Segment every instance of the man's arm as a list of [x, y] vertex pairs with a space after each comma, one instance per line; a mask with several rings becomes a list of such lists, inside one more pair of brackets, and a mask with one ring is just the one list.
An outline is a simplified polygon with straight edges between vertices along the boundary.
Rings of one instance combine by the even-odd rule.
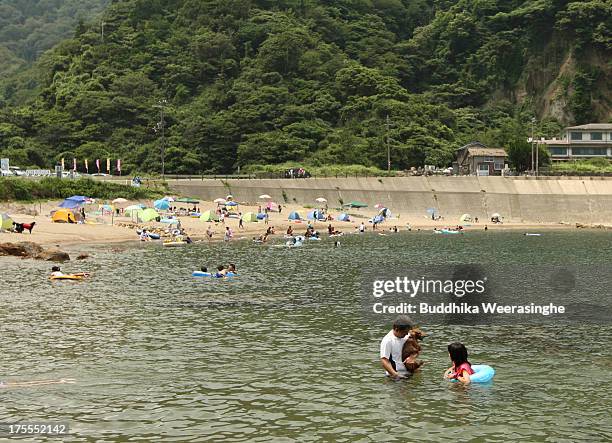
[[388, 372], [391, 377], [396, 378], [401, 378], [400, 374], [394, 369], [391, 363], [388, 358], [384, 357], [381, 358], [381, 363], [384, 369]]

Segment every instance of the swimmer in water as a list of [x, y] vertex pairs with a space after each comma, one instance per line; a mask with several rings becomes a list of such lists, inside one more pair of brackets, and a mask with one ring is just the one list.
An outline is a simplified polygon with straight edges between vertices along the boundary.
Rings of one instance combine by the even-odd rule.
[[51, 274], [52, 277], [60, 277], [66, 275], [62, 272], [61, 271], [59, 266], [53, 266], [51, 270], [52, 271]]

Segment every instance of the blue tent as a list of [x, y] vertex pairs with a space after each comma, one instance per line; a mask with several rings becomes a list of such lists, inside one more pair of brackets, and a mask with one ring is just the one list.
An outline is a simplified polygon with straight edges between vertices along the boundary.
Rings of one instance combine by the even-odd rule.
[[289, 220], [301, 220], [301, 216], [295, 211], [294, 211], [290, 213], [288, 217]]
[[160, 199], [162, 200], [156, 200], [154, 203], [154, 208], [158, 210], [165, 210], [169, 209], [170, 205], [168, 201], [164, 199]]
[[71, 198], [67, 198], [61, 203], [59, 205], [60, 208], [74, 209], [84, 204], [84, 201], [82, 201], [72, 200]]
[[266, 214], [264, 213], [259, 213], [255, 215], [258, 220], [265, 220], [266, 216]]
[[83, 203], [91, 199], [89, 197], [83, 196], [74, 195], [66, 199], [77, 201]]
[[319, 220], [325, 220], [325, 216], [324, 215], [321, 211], [315, 210], [311, 211], [307, 214], [307, 219], [312, 220], [316, 219]]
[[346, 221], [346, 222], [350, 221], [350, 218], [348, 214], [346, 213], [342, 213], [338, 216], [337, 220], [340, 221]]
[[385, 218], [381, 215], [378, 215], [369, 221], [372, 223], [378, 223], [376, 224], [383, 222]]

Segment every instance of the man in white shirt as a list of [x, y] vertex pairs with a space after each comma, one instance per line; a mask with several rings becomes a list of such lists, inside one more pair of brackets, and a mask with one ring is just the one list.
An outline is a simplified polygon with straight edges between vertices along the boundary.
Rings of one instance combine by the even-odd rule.
[[412, 322], [410, 318], [404, 315], [400, 315], [393, 323], [393, 328], [382, 340], [380, 346], [380, 353], [381, 363], [387, 375], [396, 379], [405, 377], [408, 373], [401, 358], [403, 345], [409, 336], [409, 332], [412, 327]]

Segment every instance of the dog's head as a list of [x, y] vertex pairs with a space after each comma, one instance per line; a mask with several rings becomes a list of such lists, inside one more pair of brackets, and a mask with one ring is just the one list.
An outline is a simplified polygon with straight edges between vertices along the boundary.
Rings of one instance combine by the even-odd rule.
[[418, 328], [414, 328], [410, 330], [410, 337], [411, 337], [418, 341], [422, 340], [428, 335]]

